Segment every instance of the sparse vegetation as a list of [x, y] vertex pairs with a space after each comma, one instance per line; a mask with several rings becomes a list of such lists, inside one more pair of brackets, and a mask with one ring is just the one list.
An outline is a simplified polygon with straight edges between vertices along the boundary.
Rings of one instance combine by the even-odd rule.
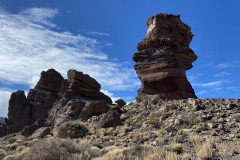
[[79, 121], [71, 121], [64, 123], [59, 129], [57, 136], [60, 138], [69, 138], [67, 137], [74, 138], [81, 138], [85, 136], [87, 134], [88, 130], [84, 124]]
[[7, 140], [9, 144], [12, 144], [16, 142], [17, 141], [17, 137], [12, 137]]

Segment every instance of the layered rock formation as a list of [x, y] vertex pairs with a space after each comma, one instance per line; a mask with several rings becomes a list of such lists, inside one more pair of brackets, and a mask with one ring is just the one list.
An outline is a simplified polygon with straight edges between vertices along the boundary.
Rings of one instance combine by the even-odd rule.
[[141, 87], [138, 92], [136, 100], [140, 101], [149, 99], [156, 95], [164, 99], [178, 99], [193, 98], [197, 98], [191, 85], [188, 81], [186, 77], [185, 71], [192, 68], [192, 64], [197, 58], [192, 49], [189, 48], [189, 45], [192, 39], [193, 35], [191, 32], [191, 28], [182, 22], [179, 15], [158, 14], [151, 17], [147, 20], [147, 31], [146, 38], [141, 42], [137, 45], [138, 52], [133, 55], [133, 60], [137, 63], [133, 66], [141, 81]]
[[35, 87], [29, 91], [28, 95], [26, 98], [24, 91], [19, 91], [12, 93], [9, 103], [8, 119], [5, 120], [7, 124], [1, 124], [0, 129], [0, 136], [10, 133], [20, 131], [22, 130], [22, 135], [28, 136], [38, 129], [42, 127], [50, 127], [51, 129], [56, 128], [64, 122], [69, 120], [73, 120], [80, 119], [85, 120], [93, 116], [105, 113], [109, 110], [109, 105], [113, 104], [110, 98], [101, 92], [100, 93], [101, 85], [97, 81], [86, 74], [84, 74], [75, 70], [68, 70], [68, 79], [64, 79], [58, 72], [53, 69], [49, 69], [47, 72], [43, 71], [39, 81]]

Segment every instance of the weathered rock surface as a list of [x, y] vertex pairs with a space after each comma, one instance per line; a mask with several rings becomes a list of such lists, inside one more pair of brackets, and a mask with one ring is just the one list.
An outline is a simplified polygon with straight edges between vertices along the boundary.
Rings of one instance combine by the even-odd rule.
[[96, 80], [90, 77], [90, 76], [74, 70], [68, 70], [68, 79], [63, 81], [61, 87], [59, 94], [60, 98], [54, 103], [53, 107], [49, 113], [48, 120], [47, 118], [48, 123], [56, 128], [66, 121], [80, 119], [85, 120], [93, 116], [99, 115], [108, 111], [109, 109], [109, 105], [112, 104], [112, 100], [107, 96], [101, 92], [100, 93], [101, 86]]
[[43, 138], [44, 137], [50, 133], [50, 128], [48, 127], [42, 127], [38, 129], [31, 135], [30, 139], [31, 138], [34, 138], [32, 139], [37, 138]]
[[[42, 127], [47, 127], [56, 128], [66, 121], [79, 119], [86, 120], [92, 116], [101, 115], [99, 114], [106, 113], [109, 109], [109, 105], [113, 104], [110, 98], [101, 92], [100, 93], [101, 85], [97, 81], [86, 74], [72, 70], [68, 70], [68, 79], [64, 79], [58, 72], [53, 69], [49, 69], [47, 72], [43, 71], [41, 74], [40, 80], [34, 88], [30, 90], [28, 95], [26, 98], [24, 91], [20, 91], [14, 92], [11, 96], [9, 103], [9, 108], [8, 119], [6, 119], [6, 124], [1, 124], [0, 129], [0, 136], [10, 133], [14, 132], [21, 131], [22, 135], [26, 136], [30, 136], [38, 129]], [[39, 134], [40, 131], [35, 134]]]
[[0, 118], [0, 123], [4, 124], [5, 122], [5, 118], [1, 117]]
[[133, 66], [141, 81], [141, 87], [138, 92], [136, 100], [140, 101], [149, 99], [156, 95], [157, 95], [163, 99], [176, 99], [197, 98], [191, 85], [188, 81], [186, 77], [185, 71], [192, 68], [192, 64], [197, 58], [193, 51], [188, 47], [192, 39], [193, 35], [191, 32], [191, 28], [182, 22], [179, 15], [158, 14], [151, 17], [147, 20], [147, 31], [146, 38], [141, 42], [137, 45], [138, 52], [133, 55], [133, 60], [137, 63]]
[[122, 99], [118, 99], [114, 102], [117, 103], [118, 106], [122, 107], [127, 104], [126, 103], [123, 99]]
[[98, 127], [102, 128], [115, 127], [121, 124], [121, 118], [120, 120], [121, 112], [120, 107], [114, 107], [112, 108], [106, 113], [102, 116], [98, 122]]
[[11, 96], [9, 101], [8, 116], [9, 121], [6, 122], [7, 125], [11, 126], [13, 131], [18, 131], [24, 128], [25, 126], [30, 124], [32, 119], [31, 112], [31, 105], [29, 101], [26, 97], [24, 91], [16, 91], [18, 92], [13, 92]]

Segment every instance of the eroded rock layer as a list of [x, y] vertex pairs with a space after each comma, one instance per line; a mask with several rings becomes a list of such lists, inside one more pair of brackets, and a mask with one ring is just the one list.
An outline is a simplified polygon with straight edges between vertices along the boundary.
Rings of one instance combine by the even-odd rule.
[[[58, 72], [53, 69], [50, 69], [45, 72], [44, 70], [41, 74], [40, 80], [34, 88], [30, 90], [26, 98], [24, 91], [19, 91], [12, 93], [9, 104], [8, 120], [6, 117], [5, 121], [6, 123], [0, 125], [0, 136], [6, 135], [6, 134], [14, 132], [22, 131], [22, 135], [29, 136], [33, 133], [38, 129], [42, 127], [49, 127], [52, 129], [59, 127], [63, 123], [70, 120], [74, 120], [78, 119], [85, 120], [93, 116], [99, 115], [108, 111], [112, 102], [110, 98], [101, 92], [100, 93], [101, 85], [97, 81], [88, 75], [78, 71], [74, 70], [68, 70], [68, 79], [64, 79]], [[43, 128], [39, 130], [43, 130]]]
[[189, 45], [192, 39], [193, 35], [191, 32], [191, 28], [182, 22], [179, 15], [158, 14], [151, 17], [147, 20], [147, 31], [146, 38], [141, 42], [137, 45], [138, 52], [133, 55], [133, 60], [137, 63], [133, 66], [138, 76], [141, 81], [141, 87], [138, 91], [138, 96], [137, 94], [136, 100], [140, 101], [149, 99], [156, 95], [163, 99], [176, 99], [197, 98], [191, 85], [188, 81], [186, 77], [185, 71], [192, 68], [192, 64], [197, 58], [192, 49], [189, 48]]

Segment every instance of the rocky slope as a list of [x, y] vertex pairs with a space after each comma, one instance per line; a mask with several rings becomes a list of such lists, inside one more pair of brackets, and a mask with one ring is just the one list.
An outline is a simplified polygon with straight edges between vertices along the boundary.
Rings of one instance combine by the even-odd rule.
[[[83, 122], [89, 130], [88, 134], [84, 137], [79, 139], [73, 139], [72, 142], [67, 142], [72, 145], [76, 142], [82, 145], [82, 141], [87, 142], [89, 146], [95, 147], [90, 152], [87, 148], [83, 151], [79, 151], [77, 159], [81, 159], [80, 155], [87, 153], [89, 159], [101, 159], [106, 160], [119, 159], [123, 160], [132, 159], [134, 160], [145, 159], [149, 160], [153, 159], [160, 160], [201, 159], [205, 160], [210, 159], [231, 159], [236, 160], [240, 159], [240, 99], [193, 99], [191, 98], [183, 100], [163, 100], [158, 97], [153, 98], [141, 103], [135, 102], [121, 108], [120, 126], [115, 127], [99, 128], [99, 119], [102, 115], [91, 117], [88, 121]], [[9, 137], [3, 137], [0, 141], [2, 145], [2, 149], [6, 150], [8, 154], [14, 154], [15, 157], [19, 156], [19, 152], [17, 148], [24, 146], [31, 149], [32, 146], [40, 150], [37, 146], [42, 143], [46, 144], [53, 140], [57, 140], [57, 133], [51, 133], [54, 135], [47, 135], [44, 139], [34, 140], [17, 135], [11, 135], [19, 138], [17, 143], [7, 145], [6, 141]], [[32, 151], [28, 151], [21, 152], [21, 156], [30, 154]], [[55, 144], [57, 142], [51, 142]]]
[[191, 32], [191, 28], [182, 22], [179, 15], [158, 14], [151, 17], [147, 20], [147, 31], [146, 38], [141, 42], [137, 45], [138, 52], [133, 55], [133, 60], [137, 63], [133, 66], [138, 76], [141, 81], [141, 87], [138, 91], [138, 96], [137, 94], [136, 100], [140, 101], [149, 99], [156, 95], [160, 96], [163, 99], [174, 99], [197, 98], [191, 85], [188, 81], [186, 77], [185, 71], [192, 68], [192, 64], [197, 58], [193, 51], [188, 47], [192, 39], [193, 35]]

